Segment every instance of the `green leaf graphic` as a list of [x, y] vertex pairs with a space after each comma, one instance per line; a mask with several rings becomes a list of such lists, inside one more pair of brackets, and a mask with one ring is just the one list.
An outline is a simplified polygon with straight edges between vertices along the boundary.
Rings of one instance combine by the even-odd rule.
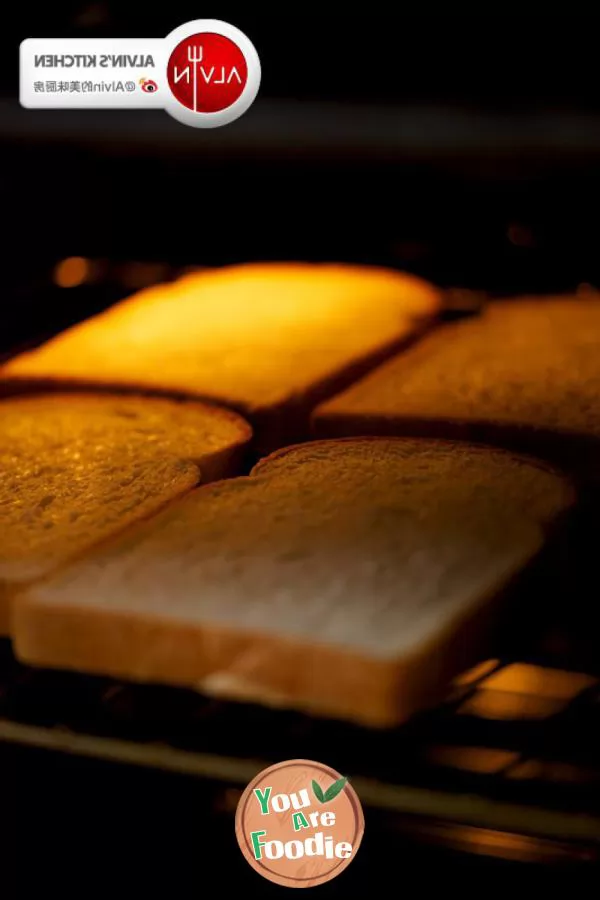
[[335, 798], [342, 790], [349, 779], [347, 777], [343, 777], [336, 781], [329, 787], [325, 793], [324, 798], [324, 802], [328, 802]]
[[313, 779], [312, 784], [313, 792], [315, 796], [321, 803], [325, 802], [325, 798], [322, 790], [319, 784]]

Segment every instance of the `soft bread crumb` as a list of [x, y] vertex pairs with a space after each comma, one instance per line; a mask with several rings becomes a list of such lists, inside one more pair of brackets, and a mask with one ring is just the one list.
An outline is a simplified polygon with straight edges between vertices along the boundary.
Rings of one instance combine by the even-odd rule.
[[457, 633], [465, 647], [477, 641], [478, 630], [467, 624], [541, 548], [546, 530], [572, 501], [570, 485], [550, 470], [506, 453], [435, 441], [370, 439], [311, 443], [282, 451], [259, 464], [250, 476], [201, 488], [106, 548], [27, 591], [15, 611], [16, 649], [23, 661], [135, 679], [193, 686], [204, 683], [211, 689], [244, 697], [285, 698], [289, 705], [379, 724], [401, 718], [422, 702], [424, 694], [463, 665], [464, 659], [453, 660]]

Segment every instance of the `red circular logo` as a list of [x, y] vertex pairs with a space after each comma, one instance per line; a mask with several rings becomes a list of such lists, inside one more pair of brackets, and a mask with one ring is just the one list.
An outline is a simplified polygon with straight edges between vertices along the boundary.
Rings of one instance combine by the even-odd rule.
[[187, 37], [177, 45], [171, 54], [167, 68], [167, 75], [170, 88], [177, 101], [190, 110], [200, 113], [211, 113], [220, 111], [229, 107], [240, 97], [246, 85], [248, 74], [247, 64], [244, 55], [236, 43], [224, 35], [213, 33], [199, 33]]

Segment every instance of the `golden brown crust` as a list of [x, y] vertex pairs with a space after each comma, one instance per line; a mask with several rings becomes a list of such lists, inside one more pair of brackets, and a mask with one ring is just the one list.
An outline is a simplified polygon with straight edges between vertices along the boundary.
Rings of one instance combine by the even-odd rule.
[[198, 397], [227, 406], [250, 418], [258, 434], [257, 443], [260, 453], [307, 436], [310, 413], [315, 404], [345, 387], [418, 336], [441, 309], [441, 293], [418, 277], [380, 268], [342, 265], [286, 263], [282, 264], [251, 264], [207, 271], [142, 291], [96, 317], [78, 325], [38, 348], [11, 359], [0, 369], [0, 391], [28, 390], [28, 383], [59, 390], [85, 388], [149, 392], [156, 395]]
[[99, 395], [118, 396], [141, 399], [161, 398], [182, 405], [188, 404], [229, 422], [238, 428], [241, 441], [248, 442], [252, 439], [252, 428], [246, 419], [236, 411], [226, 406], [221, 406], [208, 398], [185, 395], [175, 395], [165, 392], [144, 390], [143, 387], [116, 385], [77, 381], [67, 382], [10, 375], [0, 379], [0, 403], [11, 398], [38, 396], [49, 400], [66, 393], [73, 399], [95, 398]]
[[252, 432], [248, 424], [233, 412], [193, 401], [180, 402], [158, 398], [79, 392], [42, 394], [30, 393], [0, 399], [0, 466], [3, 472], [0, 494], [4, 538], [0, 551], [0, 634], [8, 634], [11, 605], [20, 585], [41, 578], [142, 519], [150, 517], [197, 486], [201, 479], [206, 482], [237, 474]]
[[[306, 452], [307, 448], [347, 443], [353, 445], [359, 442], [374, 442], [389, 443], [410, 441], [416, 445], [420, 443], [424, 446], [437, 446], [448, 449], [464, 447], [471, 453], [488, 455], [493, 454], [512, 458], [555, 475], [566, 484], [564, 473], [557, 467], [546, 461], [527, 454], [519, 454], [495, 445], [472, 444], [464, 440], [440, 437], [432, 437], [408, 434], [404, 436], [377, 434], [367, 434], [363, 435], [345, 435], [337, 437], [316, 439], [309, 442], [302, 442], [277, 449], [260, 459], [253, 468], [250, 474], [261, 474], [271, 463], [296, 452]], [[576, 488], [571, 484], [570, 493], [570, 502], [575, 502], [576, 496]]]
[[313, 433], [321, 439], [363, 435], [438, 437], [485, 443], [542, 456], [570, 469], [599, 470], [600, 438], [600, 357], [595, 336], [600, 328], [600, 297], [547, 297], [492, 301], [481, 316], [445, 325], [424, 338], [418, 345], [388, 362], [315, 410], [312, 419]]

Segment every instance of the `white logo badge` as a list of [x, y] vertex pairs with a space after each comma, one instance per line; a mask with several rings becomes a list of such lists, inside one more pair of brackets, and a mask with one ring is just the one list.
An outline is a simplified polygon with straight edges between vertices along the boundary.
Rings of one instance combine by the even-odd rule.
[[246, 112], [256, 97], [260, 86], [261, 72], [259, 57], [250, 39], [232, 25], [218, 20], [203, 19], [185, 23], [163, 39], [45, 39], [31, 38], [23, 41], [20, 48], [20, 103], [27, 108], [62, 109], [111, 108], [143, 109], [162, 108], [181, 123], [200, 128], [213, 128], [229, 124]]

